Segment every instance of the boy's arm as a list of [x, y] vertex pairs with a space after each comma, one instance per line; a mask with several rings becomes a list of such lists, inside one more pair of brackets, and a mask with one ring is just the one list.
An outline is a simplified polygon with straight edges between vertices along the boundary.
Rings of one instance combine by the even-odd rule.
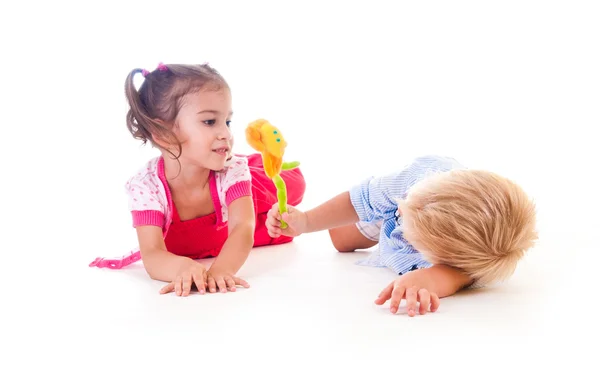
[[422, 271], [421, 275], [429, 277], [432, 283], [431, 288], [429, 291], [436, 294], [441, 298], [450, 296], [469, 285], [472, 281], [472, 279], [461, 271], [449, 266], [438, 264], [428, 268], [426, 268], [419, 270]]
[[396, 199], [404, 196], [410, 181], [410, 171], [405, 169], [391, 174], [366, 180], [320, 205], [306, 212], [307, 218], [307, 232], [326, 230], [355, 223], [359, 221], [374, 222], [394, 216], [397, 210], [397, 204]]
[[[266, 224], [272, 237], [283, 235], [295, 236], [305, 233], [315, 232], [345, 226], [361, 221], [372, 221], [379, 220], [390, 215], [394, 216], [397, 209], [397, 204], [393, 199], [393, 193], [389, 192], [388, 181], [393, 177], [386, 177], [370, 179], [332, 198], [316, 207], [304, 212], [299, 210], [292, 206], [288, 206], [288, 212], [279, 215], [278, 203], [274, 204], [268, 215]], [[279, 221], [283, 218], [289, 226], [282, 230]]]
[[329, 229], [354, 223], [360, 221], [350, 199], [350, 192], [344, 192], [316, 207], [306, 212], [307, 227], [305, 232], [314, 232]]
[[424, 314], [428, 311], [436, 311], [439, 305], [439, 299], [450, 296], [465, 287], [469, 285], [472, 281], [469, 277], [457, 269], [444, 265], [437, 264], [431, 267], [417, 270], [406, 273], [388, 285], [379, 295], [375, 303], [382, 306], [387, 300], [390, 300], [390, 312], [396, 313], [402, 299], [406, 299], [407, 312], [409, 316], [414, 316], [418, 309], [420, 314]]
[[[395, 217], [398, 207], [397, 199], [405, 198], [409, 188], [429, 172], [447, 170], [447, 162], [436, 158], [426, 157], [417, 159], [403, 169], [382, 176], [369, 178], [354, 186], [348, 191], [342, 193], [309, 211], [301, 212], [288, 206], [289, 213], [279, 215], [275, 204], [269, 214], [267, 224], [270, 236], [287, 235], [295, 236], [305, 233], [326, 230], [355, 223], [359, 221], [374, 222], [385, 220]], [[278, 221], [282, 218], [288, 223], [289, 227], [281, 230]]]

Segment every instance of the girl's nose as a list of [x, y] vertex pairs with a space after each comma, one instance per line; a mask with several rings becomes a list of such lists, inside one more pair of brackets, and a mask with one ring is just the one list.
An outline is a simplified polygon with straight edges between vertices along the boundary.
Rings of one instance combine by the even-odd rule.
[[226, 127], [221, 128], [218, 135], [218, 138], [224, 140], [231, 140], [233, 135], [229, 127], [228, 126], [224, 126]]

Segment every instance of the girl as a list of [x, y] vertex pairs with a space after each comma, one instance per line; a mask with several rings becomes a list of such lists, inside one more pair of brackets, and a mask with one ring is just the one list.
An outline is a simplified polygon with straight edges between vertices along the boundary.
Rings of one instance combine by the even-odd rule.
[[[152, 72], [140, 69], [132, 69], [125, 81], [125, 92], [130, 108], [126, 116], [127, 126], [134, 138], [150, 143], [160, 151], [160, 155], [152, 159], [127, 181], [126, 188], [133, 225], [137, 232], [139, 249], [118, 260], [98, 258], [89, 266], [121, 268], [143, 258], [144, 267], [151, 278], [169, 283], [159, 291], [164, 294], [174, 291], [178, 296], [188, 296], [194, 284], [200, 293], [235, 291], [237, 285], [249, 287], [248, 283], [235, 275], [247, 258], [252, 247], [291, 242], [292, 237], [270, 238], [265, 225], [267, 212], [277, 200], [276, 188], [264, 172], [260, 154], [245, 156], [232, 154], [233, 139], [230, 127], [232, 113], [230, 89], [223, 77], [209, 65], [161, 64]], [[305, 183], [302, 173], [297, 169], [280, 172], [287, 186], [289, 204], [296, 205], [301, 202], [305, 191]], [[146, 78], [138, 91], [134, 86], [133, 79], [138, 72]], [[193, 259], [217, 257], [208, 269]]]

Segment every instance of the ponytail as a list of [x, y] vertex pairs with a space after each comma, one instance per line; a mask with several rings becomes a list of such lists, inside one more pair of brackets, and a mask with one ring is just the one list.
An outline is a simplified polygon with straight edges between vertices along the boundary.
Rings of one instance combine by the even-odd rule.
[[143, 69], [133, 69], [128, 75], [125, 82], [125, 96], [130, 107], [127, 113], [126, 119], [127, 127], [134, 138], [141, 140], [145, 143], [152, 137], [144, 127], [147, 126], [150, 119], [145, 112], [145, 108], [144, 108], [134, 84], [134, 78], [137, 73], [142, 73]]
[[[124, 87], [125, 91], [125, 95], [129, 106], [126, 116], [126, 124], [129, 131], [135, 139], [141, 140], [144, 144], [151, 140], [153, 145], [167, 149], [159, 142], [173, 144], [177, 144], [179, 153], [176, 157], [170, 150], [169, 152], [176, 160], [181, 153], [181, 144], [170, 129], [172, 122], [166, 123], [158, 118], [154, 117], [157, 113], [154, 113], [152, 101], [147, 98], [143, 98], [144, 92], [148, 87], [147, 83], [152, 82], [150, 73], [144, 69], [139, 68], [135, 68], [127, 75]], [[140, 72], [146, 79], [141, 87], [139, 91], [135, 88], [134, 81], [134, 76]], [[161, 140], [155, 142], [155, 137]]]

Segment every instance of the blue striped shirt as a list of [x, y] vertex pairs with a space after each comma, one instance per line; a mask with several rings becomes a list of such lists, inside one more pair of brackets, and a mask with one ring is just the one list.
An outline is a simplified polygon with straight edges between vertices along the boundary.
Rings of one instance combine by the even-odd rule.
[[378, 249], [365, 259], [358, 261], [357, 264], [389, 268], [399, 275], [415, 269], [431, 267], [431, 263], [427, 262], [417, 250], [405, 240], [402, 234], [402, 219], [397, 214], [398, 206], [395, 198], [405, 199], [409, 190], [415, 183], [432, 174], [458, 169], [466, 169], [462, 165], [452, 158], [439, 156], [424, 156], [416, 159], [402, 169], [389, 174], [377, 177], [371, 177], [350, 189], [350, 198], [360, 220], [366, 223], [381, 223]]

